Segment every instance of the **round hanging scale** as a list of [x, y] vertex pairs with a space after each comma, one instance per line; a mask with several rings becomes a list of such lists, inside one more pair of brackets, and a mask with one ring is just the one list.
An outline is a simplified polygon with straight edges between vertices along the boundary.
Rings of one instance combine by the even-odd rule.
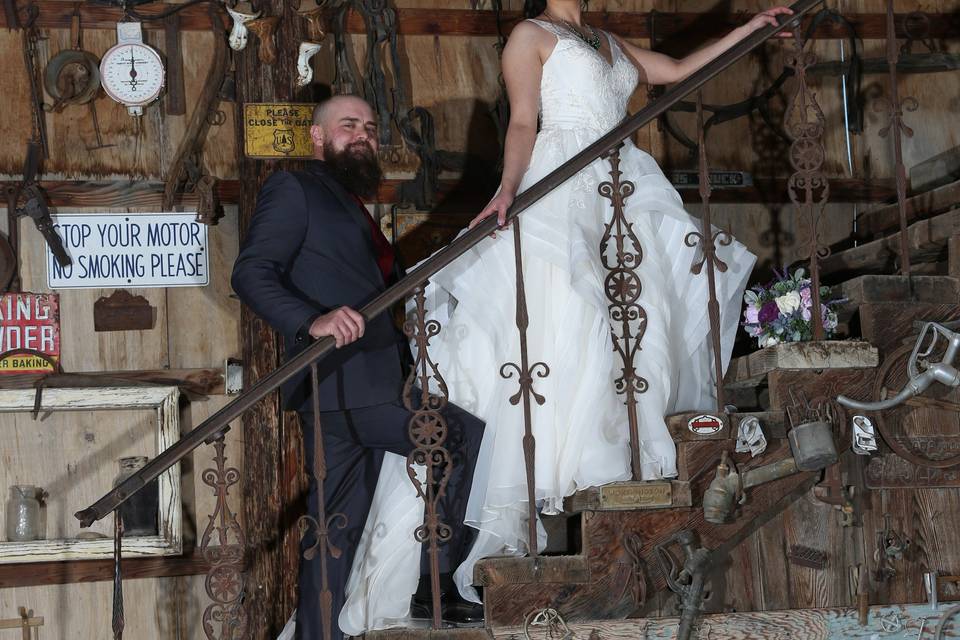
[[117, 24], [118, 43], [103, 55], [100, 65], [101, 84], [108, 96], [117, 102], [126, 105], [130, 114], [136, 116], [142, 115], [142, 107], [158, 97], [164, 85], [165, 74], [162, 60], [158, 52], [143, 42], [140, 22], [122, 22]]

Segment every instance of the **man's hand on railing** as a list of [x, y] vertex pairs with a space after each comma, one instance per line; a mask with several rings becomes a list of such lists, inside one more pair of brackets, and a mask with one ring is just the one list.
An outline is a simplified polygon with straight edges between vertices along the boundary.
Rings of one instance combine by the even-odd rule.
[[309, 333], [313, 338], [320, 338], [330, 336], [335, 339], [336, 347], [340, 348], [357, 340], [364, 335], [365, 321], [362, 315], [349, 307], [341, 307], [333, 311], [316, 318], [310, 326]]
[[[787, 7], [779, 6], [767, 10], [754, 15], [746, 25], [751, 33], [766, 26], [776, 26], [779, 22], [776, 16], [781, 15], [792, 15], [793, 11]], [[793, 36], [791, 31], [782, 31], [775, 36], [785, 38]]]
[[[508, 226], [506, 222], [506, 214], [516, 197], [505, 191], [501, 190], [469, 224], [471, 229], [489, 216], [496, 214], [499, 228], [505, 228]], [[490, 237], [496, 237], [496, 233], [492, 233]]]

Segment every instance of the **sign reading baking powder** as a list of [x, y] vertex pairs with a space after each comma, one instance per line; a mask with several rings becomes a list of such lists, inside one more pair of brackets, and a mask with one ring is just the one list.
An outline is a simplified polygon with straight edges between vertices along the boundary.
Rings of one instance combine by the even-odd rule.
[[8, 293], [0, 295], [0, 375], [9, 374], [40, 373], [54, 371], [60, 356], [59, 296], [54, 293]]
[[72, 264], [65, 267], [59, 265], [48, 247], [46, 253], [48, 287], [54, 289], [129, 287], [133, 288], [154, 287], [202, 286], [209, 283], [208, 235], [206, 225], [196, 222], [194, 213], [163, 213], [159, 214], [62, 214], [52, 216], [55, 228], [72, 260]]

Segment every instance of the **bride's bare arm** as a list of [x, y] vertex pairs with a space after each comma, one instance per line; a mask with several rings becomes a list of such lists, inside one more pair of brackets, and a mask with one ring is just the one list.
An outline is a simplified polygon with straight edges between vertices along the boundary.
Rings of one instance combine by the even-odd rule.
[[776, 15], [788, 15], [792, 13], [788, 7], [775, 7], [756, 15], [747, 23], [733, 30], [722, 38], [701, 48], [681, 59], [676, 59], [664, 54], [644, 49], [615, 36], [624, 51], [630, 56], [642, 75], [642, 80], [648, 84], [670, 84], [684, 79], [710, 62], [751, 33], [768, 25], [777, 25]]
[[506, 212], [514, 199], [530, 160], [536, 137], [540, 95], [540, 83], [545, 52], [548, 57], [557, 39], [541, 28], [526, 22], [521, 22], [514, 28], [503, 51], [502, 68], [510, 105], [510, 118], [505, 139], [504, 164], [499, 192], [470, 223], [471, 227], [490, 215], [497, 214], [500, 226], [504, 224]]

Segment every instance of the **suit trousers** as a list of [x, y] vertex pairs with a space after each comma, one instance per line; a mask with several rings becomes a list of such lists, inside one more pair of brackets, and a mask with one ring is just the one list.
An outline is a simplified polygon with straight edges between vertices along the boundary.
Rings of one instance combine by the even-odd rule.
[[[345, 588], [377, 484], [384, 453], [391, 452], [406, 457], [414, 448], [408, 434], [408, 426], [412, 414], [399, 400], [391, 403], [341, 411], [321, 412], [319, 421], [323, 439], [326, 470], [323, 492], [328, 521], [334, 514], [344, 514], [346, 523], [339, 518], [330, 520], [329, 542], [341, 552], [339, 557], [326, 556], [327, 584], [332, 596], [331, 619], [331, 640], [344, 638], [337, 621], [345, 600]], [[453, 459], [452, 475], [439, 506], [441, 521], [452, 528], [453, 536], [439, 547], [440, 572], [451, 572], [460, 564], [474, 537], [474, 529], [463, 524], [464, 516], [483, 430], [483, 422], [457, 406], [448, 404], [442, 413], [449, 428], [446, 446]], [[301, 556], [299, 574], [299, 599], [296, 634], [297, 640], [324, 640], [321, 598], [322, 587], [321, 554], [327, 551], [319, 548], [318, 553], [311, 561]], [[305, 459], [309, 476], [308, 513], [316, 519], [319, 510], [317, 481], [313, 474], [314, 420], [312, 412], [300, 412], [304, 435]], [[317, 543], [315, 532], [310, 530], [301, 542], [301, 553]], [[421, 575], [429, 575], [429, 559], [425, 544], [421, 556]]]

